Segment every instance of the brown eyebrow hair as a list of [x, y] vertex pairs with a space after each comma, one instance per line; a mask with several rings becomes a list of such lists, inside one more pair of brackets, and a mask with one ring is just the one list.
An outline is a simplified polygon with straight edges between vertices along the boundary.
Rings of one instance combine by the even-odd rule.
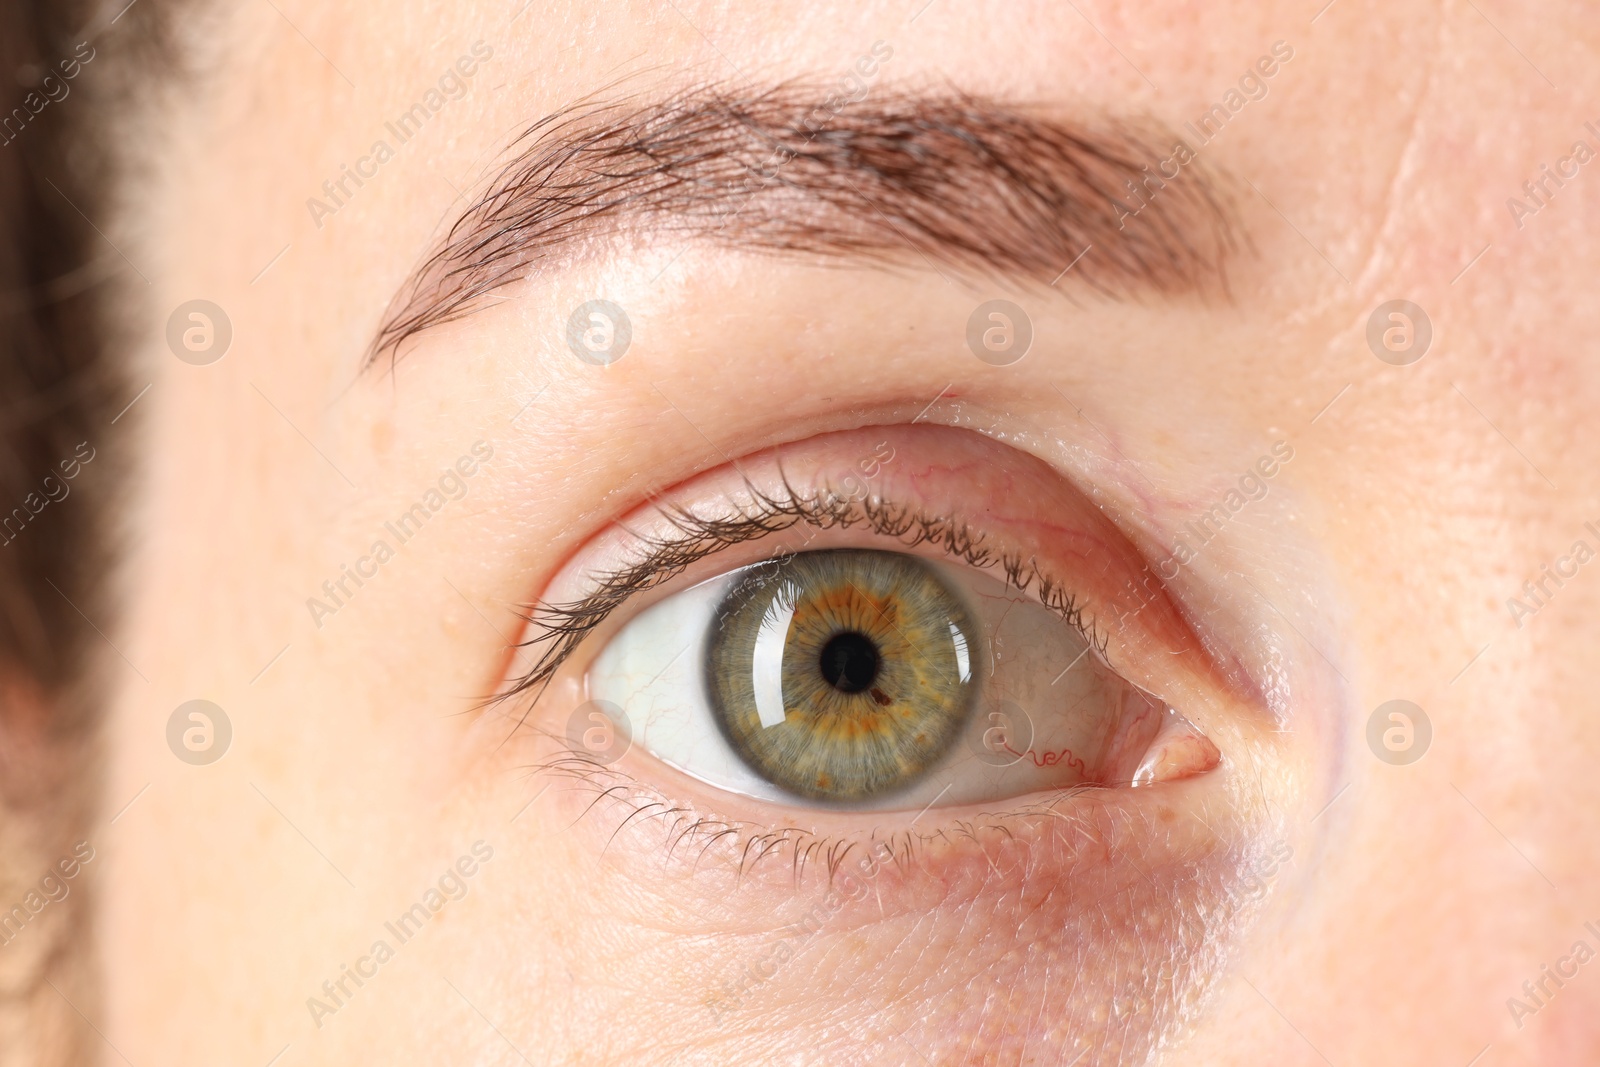
[[507, 159], [392, 299], [367, 355], [369, 364], [427, 329], [467, 316], [503, 287], [625, 237], [696, 237], [732, 247], [828, 259], [944, 264], [959, 272], [1001, 273], [1055, 285], [1072, 265], [1074, 283], [1116, 298], [1139, 293], [1226, 292], [1226, 262], [1239, 243], [1230, 202], [1184, 141], [1151, 122], [1071, 122], [1028, 108], [958, 93], [879, 92], [853, 102], [800, 83], [785, 83], [755, 93], [700, 86], [656, 102], [580, 103], [541, 119], [512, 141]]

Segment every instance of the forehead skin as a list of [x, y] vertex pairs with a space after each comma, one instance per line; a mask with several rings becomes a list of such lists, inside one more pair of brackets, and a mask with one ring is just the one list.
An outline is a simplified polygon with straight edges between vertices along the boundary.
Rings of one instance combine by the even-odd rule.
[[[1004, 434], [1012, 418], [1048, 432], [1031, 447], [1078, 477], [1107, 476], [1106, 507], [1156, 541], [1132, 467], [1176, 510], [1206, 508], [1276, 439], [1296, 448], [1271, 495], [1196, 572], [1225, 597], [1265, 599], [1256, 638], [1283, 642], [1285, 700], [1311, 675], [1339, 694], [1284, 726], [1280, 775], [1260, 784], [1294, 849], [1268, 908], [1215, 959], [1220, 974], [1176, 1061], [1214, 1064], [1467, 1062], [1490, 1043], [1494, 1063], [1579, 1062], [1596, 1047], [1600, 980], [1583, 973], [1517, 1026], [1505, 1002], [1582, 937], [1598, 893], [1600, 719], [1589, 676], [1600, 616], [1587, 567], [1532, 616], [1513, 621], [1505, 602], [1600, 520], [1596, 273], [1600, 172], [1586, 166], [1519, 220], [1506, 203], [1591, 133], [1595, 32], [1583, 6], [1331, 4], [1176, 4], [798, 4], [739, 8], [679, 3], [511, 7], [472, 3], [246, 5], [192, 30], [198, 80], [173, 92], [112, 236], [151, 280], [135, 286], [142, 478], [129, 527], [125, 614], [115, 631], [114, 678], [100, 901], [107, 1041], [133, 1063], [280, 1062], [601, 1062], [702, 1022], [632, 991], [651, 987], [587, 916], [605, 908], [568, 876], [588, 859], [549, 804], [499, 746], [499, 724], [463, 713], [501, 678], [514, 617], [582, 543], [653, 490], [772, 441], [856, 425], [861, 410], [906, 422], [948, 381], [961, 401], [928, 417]], [[898, 272], [847, 272], [649, 241], [506, 292], [512, 299], [422, 337], [389, 374], [360, 369], [385, 308], [513, 136], [539, 117], [601, 91], [657, 97], [696, 82], [835, 81], [879, 40], [893, 46], [878, 83], [908, 89], [936, 86], [1080, 114], [1195, 121], [1280, 39], [1294, 54], [1204, 152], [1229, 179], [1252, 251], [1233, 266], [1231, 303], [1036, 299], [1039, 348], [1011, 379], [972, 359], [960, 341], [968, 312], [994, 288], [946, 281], [914, 261]], [[496, 849], [467, 896], [319, 1032], [304, 1004], [479, 837]], [[496, 452], [467, 495], [320, 629], [304, 603], [480, 438]], [[494, 51], [452, 100], [334, 213], [315, 221], [307, 205], [480, 40]], [[625, 294], [638, 349], [604, 376], [582, 374], [561, 333], [569, 309], [598, 293]], [[1399, 697], [1426, 708], [1435, 733], [1427, 758], [1407, 768], [1378, 763], [1363, 741], [1371, 709]], [[205, 368], [174, 360], [161, 337], [172, 308], [198, 297], [224, 307], [235, 333], [227, 357]], [[174, 761], [164, 736], [171, 709], [199, 697], [227, 709], [235, 747], [210, 768]], [[1415, 301], [1432, 319], [1430, 352], [1405, 369], [1375, 360], [1365, 336], [1372, 309], [1393, 298]]]

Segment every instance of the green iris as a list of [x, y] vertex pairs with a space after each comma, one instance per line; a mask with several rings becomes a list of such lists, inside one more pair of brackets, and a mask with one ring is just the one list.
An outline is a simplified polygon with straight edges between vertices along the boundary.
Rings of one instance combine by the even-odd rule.
[[768, 781], [796, 794], [817, 799], [847, 801], [878, 797], [915, 782], [947, 752], [969, 715], [977, 685], [972, 666], [978, 661], [975, 627], [966, 606], [932, 566], [902, 553], [865, 550], [804, 552], [750, 568], [718, 607], [712, 627], [706, 666], [707, 691], [719, 727], [743, 760]]

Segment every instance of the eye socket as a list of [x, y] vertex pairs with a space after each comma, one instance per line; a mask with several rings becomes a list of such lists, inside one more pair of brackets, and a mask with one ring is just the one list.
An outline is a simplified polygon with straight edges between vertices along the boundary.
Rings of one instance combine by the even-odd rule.
[[[1234, 665], [1200, 640], [1145, 558], [1104, 511], [1044, 462], [972, 432], [905, 424], [828, 433], [708, 471], [635, 508], [582, 546], [525, 611], [526, 629], [498, 701], [530, 697], [542, 721], [565, 715], [567, 730], [542, 729], [578, 762], [611, 766], [661, 795], [666, 809], [707, 811], [721, 803], [665, 772], [670, 768], [730, 795], [724, 814], [751, 821], [769, 818], [737, 802], [748, 797], [790, 807], [919, 811], [1093, 787], [1145, 786], [1197, 775], [1221, 764], [1218, 747], [1160, 698], [1172, 700], [1225, 729], [1257, 699]], [[832, 624], [801, 642], [790, 642], [790, 623], [826, 612], [799, 612], [802, 600], [825, 604], [828, 585], [894, 591], [896, 606], [932, 634], [948, 665], [965, 645], [970, 678], [919, 694], [922, 719], [856, 721], [848, 746], [841, 715], [819, 736], [816, 719], [780, 722], [763, 704], [785, 704], [783, 648], [799, 666], [789, 672], [837, 708], [882, 709], [870, 692], [879, 675], [903, 676], [909, 668], [867, 619]], [[759, 639], [773, 601], [798, 610], [762, 644]], [[786, 579], [788, 593], [756, 602], [757, 574]], [[715, 633], [723, 666], [708, 678]], [[757, 678], [758, 661], [778, 679]]]
[[1181, 717], [1115, 673], [1100, 655], [1090, 634], [1035, 598], [975, 568], [939, 563], [907, 552], [852, 548], [792, 553], [740, 568], [668, 596], [623, 624], [593, 660], [586, 681], [595, 706], [615, 709], [626, 732], [650, 755], [717, 788], [778, 803], [895, 809], [1001, 800], [1043, 790], [1086, 785], [1141, 784], [1194, 772], [1195, 743], [1210, 746]]

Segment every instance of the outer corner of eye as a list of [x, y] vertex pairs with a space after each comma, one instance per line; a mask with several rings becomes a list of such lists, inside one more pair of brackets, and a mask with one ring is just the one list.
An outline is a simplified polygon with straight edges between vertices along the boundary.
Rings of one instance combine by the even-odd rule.
[[640, 750], [711, 786], [767, 802], [884, 810], [995, 801], [1076, 786], [1125, 784], [1146, 784], [1199, 774], [1217, 765], [1217, 749], [1191, 726], [1091, 654], [1094, 640], [1060, 613], [984, 571], [893, 550], [837, 548], [798, 552], [735, 570], [670, 595], [623, 623], [593, 660], [587, 677], [590, 696], [620, 709]]

